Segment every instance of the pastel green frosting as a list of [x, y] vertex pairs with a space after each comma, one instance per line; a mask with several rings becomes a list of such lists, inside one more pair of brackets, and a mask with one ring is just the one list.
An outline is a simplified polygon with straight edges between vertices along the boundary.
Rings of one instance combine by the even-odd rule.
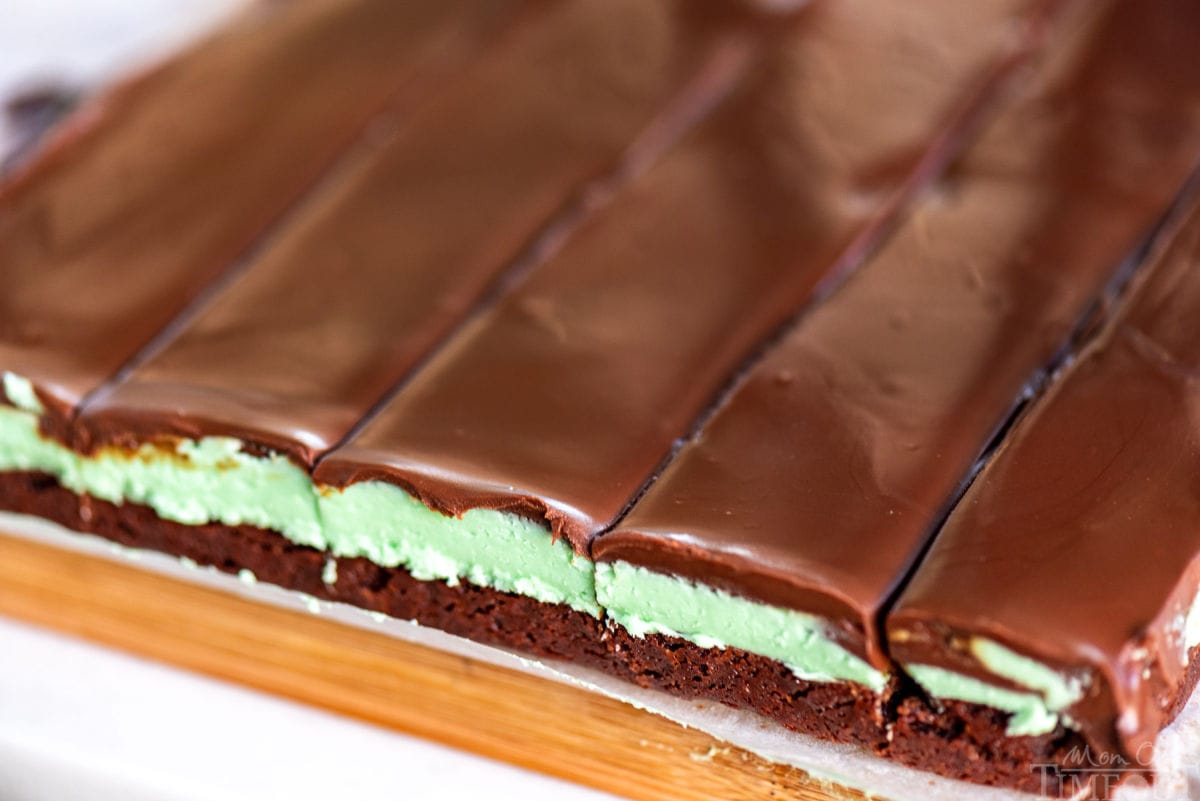
[[1079, 678], [1066, 675], [1035, 660], [1017, 653], [989, 639], [977, 637], [972, 639], [970, 647], [975, 657], [988, 671], [1039, 693], [1050, 710], [1061, 712], [1079, 701], [1084, 696], [1085, 684]]
[[1059, 716], [1050, 710], [1039, 694], [1014, 691], [999, 687], [959, 673], [931, 665], [907, 664], [904, 670], [927, 691], [937, 698], [957, 700], [991, 707], [1011, 713], [1006, 733], [1010, 736], [1041, 735], [1052, 731], [1058, 726]]
[[44, 410], [31, 381], [23, 377], [7, 371], [0, 376], [0, 384], [8, 401], [19, 409], [38, 415], [42, 414]]
[[[0, 405], [0, 471], [41, 471], [55, 475], [65, 486], [74, 486], [79, 472], [79, 458], [73, 451], [41, 435], [38, 428], [39, 413], [34, 408], [26, 409]], [[3, 384], [6, 396], [12, 403], [22, 403], [19, 383], [13, 380], [12, 374], [4, 373]]]
[[985, 705], [1011, 713], [1007, 729], [1009, 736], [1034, 736], [1052, 732], [1062, 719], [1069, 724], [1064, 712], [1083, 697], [1085, 685], [1080, 679], [1068, 676], [985, 638], [973, 638], [970, 644], [970, 651], [986, 670], [1029, 690], [1025, 692], [1002, 688], [981, 680], [935, 666], [918, 664], [905, 664], [905, 671], [934, 697]]
[[812, 681], [853, 681], [880, 692], [886, 683], [886, 676], [829, 638], [823, 619], [792, 610], [750, 601], [710, 587], [619, 561], [596, 564], [596, 593], [608, 616], [638, 638], [653, 633], [681, 637], [704, 647], [735, 647], [781, 661], [800, 677]]
[[162, 518], [190, 525], [216, 521], [231, 525], [246, 524], [276, 529], [295, 542], [320, 548], [323, 544], [316, 500], [308, 474], [281, 455], [258, 457], [243, 453], [238, 439], [218, 437], [178, 441], [173, 451], [147, 444], [132, 452], [107, 447], [87, 457], [41, 435], [38, 429], [39, 404], [27, 381], [7, 372], [3, 377], [5, 396], [19, 408], [0, 406], [0, 470], [38, 470], [55, 476], [64, 487], [115, 503], [134, 502], [152, 507]]
[[322, 488], [319, 502], [326, 546], [337, 557], [364, 557], [382, 566], [403, 566], [418, 580], [442, 579], [455, 586], [461, 577], [474, 584], [520, 594], [548, 603], [562, 603], [595, 616], [601, 616], [594, 588], [592, 562], [577, 554], [565, 539], [552, 540], [544, 524], [513, 514], [487, 509], [473, 509], [455, 518], [431, 510], [412, 495], [389, 483], [366, 480], [341, 489]]
[[277, 530], [294, 543], [320, 548], [325, 544], [315, 496], [308, 473], [281, 455], [255, 456], [242, 452], [240, 440], [226, 437], [206, 437], [197, 441], [180, 440], [172, 452], [155, 445], [144, 445], [132, 453], [111, 448], [102, 450], [90, 458], [80, 458], [75, 479], [62, 481], [67, 487], [114, 503], [133, 502], [149, 506], [165, 519], [193, 525], [216, 521], [229, 525], [245, 524]]

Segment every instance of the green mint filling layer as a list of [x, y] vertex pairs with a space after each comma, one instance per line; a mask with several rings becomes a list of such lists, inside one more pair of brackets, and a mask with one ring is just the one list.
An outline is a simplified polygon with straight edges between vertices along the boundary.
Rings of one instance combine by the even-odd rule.
[[618, 561], [595, 565], [597, 598], [610, 617], [638, 638], [653, 632], [683, 638], [703, 647], [734, 647], [778, 660], [788, 666], [800, 678], [815, 681], [853, 681], [880, 692], [886, 684], [886, 676], [832, 640], [826, 633], [826, 625], [818, 617], [733, 596], [720, 590]]
[[1009, 690], [948, 670], [934, 666], [917, 664], [909, 664], [904, 666], [907, 673], [932, 695], [938, 698], [955, 700], [987, 706], [1011, 713], [1006, 732], [1007, 736], [1035, 736], [1051, 732], [1058, 726], [1059, 718], [1057, 714], [1048, 709], [1042, 697], [1035, 693], [1027, 693]]
[[[41, 435], [38, 428], [39, 416], [36, 412], [0, 405], [0, 471], [36, 471], [48, 473], [58, 478], [65, 486], [77, 480], [79, 457], [71, 450]], [[9, 386], [9, 374], [4, 375], [5, 394], [10, 400], [15, 401]]]
[[1064, 712], [1083, 697], [1086, 684], [1078, 678], [1068, 676], [986, 638], [973, 638], [969, 648], [978, 661], [990, 672], [1031, 690], [1029, 692], [1009, 690], [951, 671], [930, 665], [908, 664], [905, 669], [925, 690], [935, 697], [962, 701], [1000, 709], [1011, 714], [1007, 729], [1008, 736], [1035, 736], [1052, 732], [1061, 720], [1071, 725]]
[[1035, 660], [1017, 653], [991, 640], [977, 637], [972, 640], [970, 647], [977, 660], [990, 672], [1039, 693], [1051, 711], [1061, 712], [1077, 702], [1084, 696], [1085, 684], [1080, 678], [1066, 675]]
[[133, 502], [151, 507], [161, 518], [192, 525], [216, 521], [229, 525], [247, 524], [277, 530], [298, 544], [322, 547], [321, 527], [317, 515], [317, 502], [307, 473], [282, 456], [257, 457], [242, 453], [239, 440], [225, 437], [208, 437], [197, 441], [181, 440], [172, 452], [149, 444], [131, 452], [108, 448], [86, 457], [40, 434], [36, 414], [11, 407], [0, 407], [0, 470], [35, 470], [54, 475], [64, 487], [114, 503]]
[[0, 378], [0, 384], [9, 402], [19, 409], [38, 415], [43, 413], [44, 409], [31, 382], [27, 379], [10, 372], [4, 372]]
[[576, 554], [565, 538], [553, 542], [544, 524], [513, 514], [487, 509], [474, 509], [454, 518], [431, 510], [412, 495], [389, 483], [367, 480], [342, 489], [322, 488], [319, 502], [327, 547], [338, 557], [364, 557], [381, 566], [403, 566], [418, 580], [444, 580], [455, 586], [462, 577], [473, 584], [521, 594], [546, 603], [564, 603], [575, 609], [598, 617], [602, 613], [596, 601], [591, 560]]
[[81, 458], [77, 484], [65, 483], [72, 489], [113, 503], [132, 502], [150, 506], [162, 518], [194, 526], [213, 521], [231, 525], [249, 525], [276, 530], [295, 543], [322, 549], [324, 541], [311, 481], [307, 473], [282, 455], [260, 457], [242, 453], [240, 440], [226, 437], [206, 437], [197, 441], [181, 440], [173, 452], [148, 444], [131, 453], [107, 448], [90, 458]]

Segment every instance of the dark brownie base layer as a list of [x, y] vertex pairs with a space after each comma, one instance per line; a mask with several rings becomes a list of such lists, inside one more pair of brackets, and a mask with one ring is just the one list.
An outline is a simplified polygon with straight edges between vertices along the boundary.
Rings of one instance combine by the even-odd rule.
[[[804, 682], [782, 663], [734, 648], [706, 649], [681, 639], [657, 635], [640, 638], [573, 609], [469, 584], [418, 580], [402, 569], [380, 567], [364, 559], [337, 559], [337, 581], [325, 584], [326, 553], [291, 543], [277, 533], [250, 526], [186, 525], [160, 519], [151, 509], [134, 504], [116, 505], [68, 491], [46, 474], [27, 472], [0, 473], [0, 509], [36, 516], [128, 546], [165, 552], [231, 573], [249, 569], [261, 581], [432, 627], [487, 644], [585, 665], [637, 684], [686, 698], [712, 701], [758, 713], [797, 731], [826, 740], [854, 744], [912, 767], [970, 782], [1059, 795], [1058, 788], [1078, 788], [1080, 758], [1088, 745], [1078, 734], [1064, 729], [1039, 737], [1009, 737], [1005, 733], [1009, 715], [990, 708], [960, 702], [932, 703], [909, 683], [896, 678], [881, 695], [851, 683]], [[1177, 697], [1163, 700], [1177, 715], [1200, 677], [1200, 659], [1193, 659], [1188, 681]], [[1127, 774], [1095, 777], [1111, 786]]]
[[638, 685], [661, 690], [676, 696], [714, 701], [759, 713], [791, 729], [824, 739], [861, 745], [880, 755], [887, 745], [885, 704], [891, 688], [881, 695], [859, 685], [843, 682], [811, 682], [802, 680], [781, 662], [732, 647], [721, 649], [703, 648], [683, 639], [654, 634], [639, 638], [614, 625], [608, 633], [611, 658], [608, 671]]
[[[892, 736], [887, 755], [904, 764], [975, 783], [1007, 787], [1056, 798], [1084, 797], [1108, 800], [1117, 786], [1132, 779], [1146, 779], [1149, 765], [1132, 762], [1060, 725], [1054, 732], [1034, 737], [1011, 737], [1004, 735], [1011, 715], [992, 708], [958, 701], [932, 701], [913, 687], [899, 693], [890, 724]], [[1200, 680], [1200, 646], [1190, 652], [1189, 667], [1182, 683], [1158, 700], [1169, 724], [1183, 711]]]
[[565, 605], [546, 604], [524, 596], [479, 587], [465, 582], [452, 586], [442, 581], [419, 581], [404, 570], [380, 567], [364, 559], [337, 559], [337, 581], [327, 585], [322, 578], [328, 555], [310, 547], [295, 545], [277, 533], [251, 526], [186, 525], [164, 520], [147, 507], [134, 504], [119, 505], [73, 493], [43, 473], [0, 473], [0, 509], [46, 518], [74, 530], [91, 533], [125, 546], [164, 552], [230, 573], [248, 570], [264, 582], [418, 623], [486, 644], [519, 650], [541, 657], [561, 659], [601, 668], [608, 661], [603, 622]]
[[1061, 727], [1049, 734], [1035, 737], [1010, 737], [1005, 734], [1010, 715], [992, 708], [956, 701], [946, 701], [936, 704], [922, 698], [914, 692], [906, 693], [895, 707], [888, 756], [904, 764], [969, 782], [1012, 788], [1059, 798], [1057, 788], [1066, 787], [1070, 780], [1063, 768], [1072, 762], [1073, 754], [1082, 753], [1087, 743], [1077, 734]]

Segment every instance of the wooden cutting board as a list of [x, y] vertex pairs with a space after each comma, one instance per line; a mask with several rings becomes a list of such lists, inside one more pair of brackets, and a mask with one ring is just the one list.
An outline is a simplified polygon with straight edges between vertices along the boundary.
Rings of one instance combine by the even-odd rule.
[[299, 612], [290, 611], [104, 559], [0, 534], [0, 614], [73, 634], [146, 657], [218, 677], [640, 801], [788, 799], [795, 801], [846, 801], [863, 795], [816, 782], [801, 770], [775, 764], [627, 704], [578, 688]]

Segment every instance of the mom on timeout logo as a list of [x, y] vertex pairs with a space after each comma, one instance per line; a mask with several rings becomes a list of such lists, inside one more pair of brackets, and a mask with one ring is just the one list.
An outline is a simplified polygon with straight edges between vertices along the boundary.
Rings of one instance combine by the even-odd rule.
[[1061, 760], [1051, 763], [1036, 763], [1030, 768], [1040, 779], [1040, 794], [1043, 798], [1076, 801], [1200, 801], [1200, 763], [1188, 766], [1186, 780], [1156, 781], [1151, 764], [1151, 750], [1148, 746], [1131, 760], [1118, 754], [1092, 751], [1088, 746], [1070, 748]]

